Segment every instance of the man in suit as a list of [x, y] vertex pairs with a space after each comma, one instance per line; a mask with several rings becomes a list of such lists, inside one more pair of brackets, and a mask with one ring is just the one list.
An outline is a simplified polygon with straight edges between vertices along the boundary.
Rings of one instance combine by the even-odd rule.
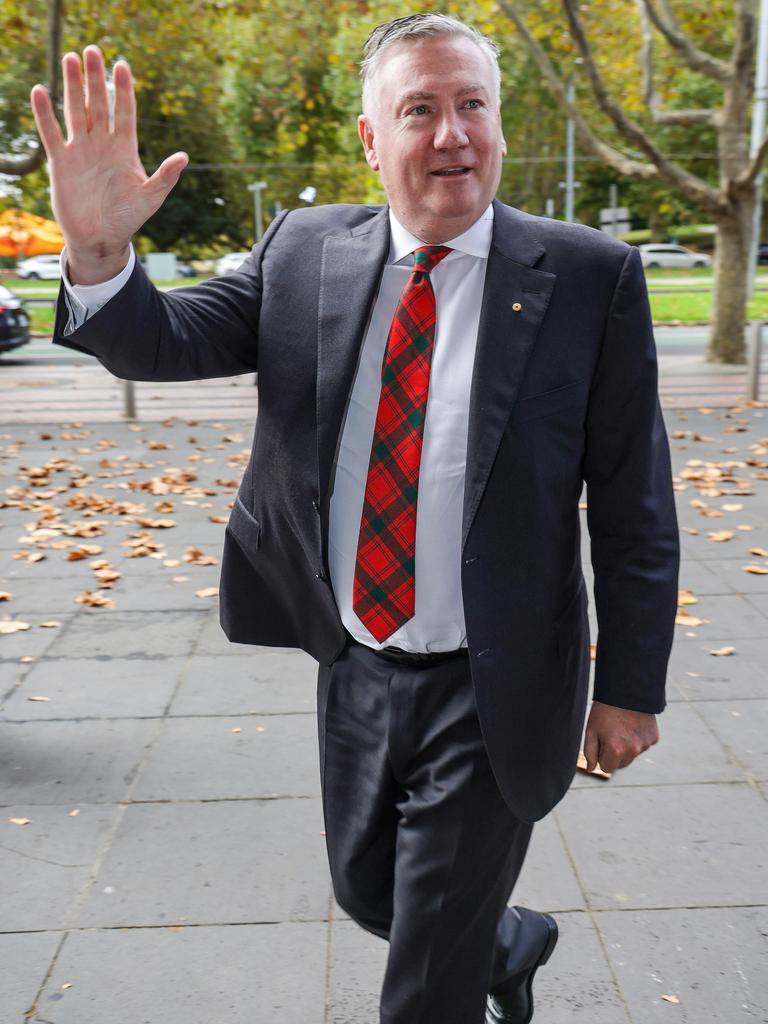
[[252, 452], [226, 532], [221, 585], [221, 623], [234, 642], [302, 647], [319, 661], [318, 716], [323, 800], [330, 868], [338, 901], [364, 928], [390, 941], [380, 1007], [381, 1024], [520, 1024], [533, 1017], [532, 979], [555, 945], [558, 930], [551, 916], [506, 905], [536, 822], [563, 796], [572, 778], [584, 722], [589, 666], [587, 599], [581, 570], [578, 502], [585, 480], [599, 633], [594, 693], [584, 743], [588, 763], [615, 771], [656, 742], [675, 608], [678, 547], [667, 443], [657, 397], [655, 351], [638, 252], [591, 229], [530, 217], [495, 200], [506, 145], [501, 130], [497, 52], [492, 43], [458, 21], [438, 15], [411, 15], [375, 29], [365, 45], [360, 135], [368, 164], [382, 175], [388, 207], [339, 206], [295, 211], [279, 216], [238, 272], [192, 288], [160, 295], [135, 262], [129, 239], [172, 189], [187, 160], [175, 153], [148, 179], [138, 160], [132, 85], [126, 63], [115, 67], [114, 132], [109, 130], [103, 63], [96, 47], [85, 49], [85, 91], [77, 54], [64, 57], [68, 142], [63, 140], [42, 87], [33, 89], [33, 107], [50, 159], [54, 205], [68, 243], [55, 341], [94, 354], [118, 376], [144, 380], [192, 379], [258, 370], [259, 410]]

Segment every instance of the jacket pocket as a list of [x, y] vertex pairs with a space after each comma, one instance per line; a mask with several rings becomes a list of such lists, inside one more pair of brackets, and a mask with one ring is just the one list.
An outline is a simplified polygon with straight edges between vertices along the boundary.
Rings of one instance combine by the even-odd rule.
[[235, 500], [226, 529], [226, 531], [232, 535], [248, 558], [253, 561], [260, 546], [261, 525], [250, 513], [238, 495]]
[[526, 397], [519, 398], [512, 412], [511, 422], [516, 423], [551, 414], [573, 405], [578, 405], [585, 399], [587, 382], [586, 377], [568, 384], [537, 394]]

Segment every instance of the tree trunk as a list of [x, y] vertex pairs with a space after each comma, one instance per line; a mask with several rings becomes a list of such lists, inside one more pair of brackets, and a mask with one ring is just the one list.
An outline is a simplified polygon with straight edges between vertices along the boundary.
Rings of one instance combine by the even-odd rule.
[[711, 327], [706, 357], [708, 361], [735, 364], [744, 363], [746, 359], [745, 342], [745, 313], [747, 301], [748, 275], [750, 271], [751, 240], [754, 205], [754, 196], [732, 200], [728, 213], [715, 217], [717, 229], [714, 263], [714, 289]]

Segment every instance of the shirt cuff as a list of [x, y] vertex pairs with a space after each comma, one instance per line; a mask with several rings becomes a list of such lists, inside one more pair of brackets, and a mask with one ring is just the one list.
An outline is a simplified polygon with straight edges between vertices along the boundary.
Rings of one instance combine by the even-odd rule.
[[132, 274], [136, 261], [135, 251], [131, 243], [129, 260], [125, 268], [115, 278], [93, 285], [76, 285], [69, 282], [66, 248], [62, 250], [60, 260], [62, 281], [64, 288], [64, 299], [68, 312], [68, 318], [63, 332], [64, 336], [70, 335], [120, 291]]

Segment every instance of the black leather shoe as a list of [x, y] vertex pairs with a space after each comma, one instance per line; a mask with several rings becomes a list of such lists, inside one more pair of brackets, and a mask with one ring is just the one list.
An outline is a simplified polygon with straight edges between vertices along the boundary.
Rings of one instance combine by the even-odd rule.
[[492, 988], [487, 1000], [485, 1024], [529, 1024], [533, 1016], [533, 1001], [532, 986], [536, 970], [550, 958], [558, 939], [558, 928], [554, 919], [546, 913], [537, 914], [541, 921], [542, 927], [542, 940], [541, 951], [530, 967], [498, 984]]

